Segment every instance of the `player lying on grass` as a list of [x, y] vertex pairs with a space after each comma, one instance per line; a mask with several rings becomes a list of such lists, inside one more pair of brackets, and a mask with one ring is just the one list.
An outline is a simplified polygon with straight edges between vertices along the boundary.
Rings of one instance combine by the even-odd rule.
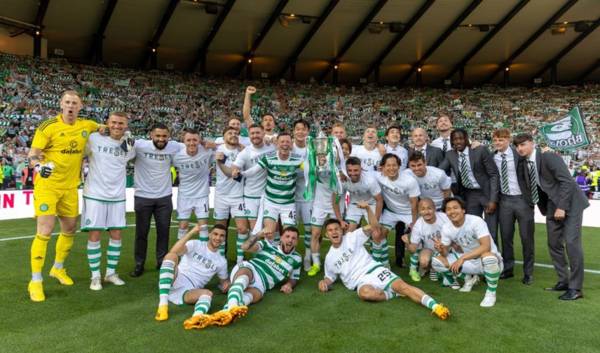
[[450, 221], [442, 227], [441, 240], [435, 240], [435, 248], [441, 254], [432, 260], [432, 267], [452, 282], [455, 274], [460, 278], [464, 276], [465, 282], [460, 291], [468, 292], [478, 280], [480, 273], [485, 276], [487, 287], [484, 299], [479, 305], [483, 307], [493, 307], [496, 301], [496, 291], [500, 274], [503, 266], [502, 258], [492, 238], [485, 222], [482, 218], [472, 215], [466, 215], [465, 204], [460, 198], [452, 197], [444, 201], [443, 208]]
[[[265, 239], [263, 233], [250, 236], [242, 246], [244, 251], [255, 253], [254, 257], [250, 260], [238, 264], [231, 270], [231, 284], [227, 296], [227, 301], [224, 309], [211, 315], [207, 323], [200, 319], [198, 324], [191, 327], [195, 328], [204, 328], [207, 324], [220, 326], [224, 326], [229, 324], [239, 317], [244, 316], [248, 310], [248, 305], [259, 302], [267, 290], [271, 290], [278, 284], [283, 283], [279, 290], [286, 294], [291, 294], [299, 278], [302, 258], [295, 248], [298, 241], [298, 229], [291, 226], [284, 229], [282, 233], [279, 246], [275, 246]], [[266, 233], [267, 239], [271, 236]], [[193, 318], [187, 321], [192, 322]]]
[[436, 212], [436, 207], [434, 201], [429, 198], [421, 198], [418, 204], [418, 209], [420, 217], [415, 223], [410, 233], [402, 235], [402, 241], [406, 244], [407, 248], [412, 254], [410, 258], [410, 266], [409, 275], [414, 282], [420, 281], [422, 276], [429, 270], [433, 281], [437, 281], [437, 274], [430, 266], [432, 257], [435, 251], [435, 245], [434, 241], [441, 238], [441, 232], [443, 225], [450, 221], [443, 212]]
[[217, 223], [209, 234], [208, 241], [190, 240], [200, 232], [200, 226], [196, 224], [185, 236], [178, 240], [164, 258], [159, 273], [159, 304], [155, 319], [160, 322], [168, 319], [168, 301], [177, 305], [188, 304], [195, 304], [193, 316], [184, 322], [184, 326], [187, 330], [190, 322], [197, 324], [206, 321], [208, 311], [211, 304], [212, 292], [204, 288], [216, 273], [219, 278], [221, 287], [224, 293], [230, 285], [227, 272], [227, 261], [219, 252], [219, 247], [225, 241], [226, 233], [226, 227]]
[[431, 310], [433, 314], [443, 320], [447, 319], [450, 315], [448, 308], [438, 303], [432, 298], [421, 290], [408, 284], [395, 274], [371, 257], [364, 246], [371, 236], [376, 241], [382, 236], [379, 230], [379, 225], [367, 202], [361, 202], [357, 205], [366, 210], [370, 224], [344, 235], [339, 220], [329, 219], [325, 224], [326, 235], [331, 242], [331, 246], [326, 256], [325, 263], [325, 278], [318, 283], [319, 291], [325, 292], [329, 291], [332, 285], [339, 276], [346, 287], [351, 290], [356, 290], [360, 299], [366, 301], [383, 301], [391, 299], [399, 295], [408, 296], [411, 300], [424, 306]]

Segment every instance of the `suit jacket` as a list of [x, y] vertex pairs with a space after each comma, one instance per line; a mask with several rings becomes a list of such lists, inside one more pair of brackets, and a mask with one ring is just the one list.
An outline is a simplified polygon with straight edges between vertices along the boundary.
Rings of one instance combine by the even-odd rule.
[[[428, 166], [438, 167], [438, 169], [444, 160], [444, 154], [442, 150], [427, 143], [425, 151], [426, 162]], [[416, 150], [412, 148], [408, 148], [409, 158]]]
[[[572, 213], [581, 212], [589, 206], [589, 201], [581, 191], [569, 172], [567, 167], [562, 158], [557, 154], [553, 152], [543, 152], [539, 149], [536, 149], [536, 164], [539, 182], [538, 193], [539, 197], [538, 206], [542, 214], [552, 216], [557, 208], [565, 210], [567, 214]], [[532, 206], [531, 195], [531, 189], [527, 159], [523, 158], [519, 168], [519, 178], [523, 178], [524, 182], [524, 186], [523, 190], [527, 200]]]
[[[479, 147], [469, 149], [469, 162], [475, 178], [488, 202], [498, 202], [499, 196], [499, 172], [496, 166], [491, 153], [485, 146], [477, 146]], [[443, 164], [444, 168], [448, 174], [451, 169], [457, 177], [458, 193], [462, 195], [465, 190], [460, 177], [459, 162], [459, 157], [458, 152], [454, 150], [446, 151], [446, 158]]]

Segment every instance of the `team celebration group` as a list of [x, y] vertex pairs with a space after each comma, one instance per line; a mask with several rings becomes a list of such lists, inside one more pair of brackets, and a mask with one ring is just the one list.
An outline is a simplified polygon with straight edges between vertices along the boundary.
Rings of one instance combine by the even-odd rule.
[[[84, 183], [80, 228], [88, 234], [87, 256], [91, 277], [90, 290], [101, 290], [104, 284], [125, 285], [117, 272], [121, 251], [121, 232], [126, 226], [126, 167], [133, 159], [135, 186], [135, 267], [130, 274], [134, 278], [144, 274], [148, 239], [152, 218], [156, 229], [156, 259], [159, 299], [155, 320], [168, 320], [170, 303], [194, 305], [193, 315], [182, 324], [188, 330], [227, 325], [246, 314], [249, 305], [260, 301], [266, 292], [276, 287], [285, 294], [293, 293], [304, 269], [308, 276], [322, 276], [317, 290], [326, 293], [338, 279], [364, 301], [384, 301], [403, 296], [425, 307], [442, 321], [450, 317], [450, 309], [390, 270], [388, 234], [395, 230], [394, 259], [402, 267], [406, 249], [410, 254], [409, 280], [415, 284], [425, 278], [466, 293], [481, 281], [486, 288], [481, 307], [495, 306], [499, 280], [514, 277], [513, 239], [517, 223], [523, 251], [523, 285], [534, 282], [534, 206], [546, 217], [548, 248], [559, 280], [548, 291], [561, 291], [560, 300], [575, 300], [583, 297], [583, 258], [581, 238], [582, 216], [589, 203], [574, 181], [561, 157], [552, 151], [537, 148], [531, 134], [512, 135], [508, 129], [494, 130], [492, 149], [470, 139], [466, 130], [453, 128], [451, 114], [439, 112], [436, 122], [438, 136], [431, 141], [425, 129], [413, 128], [409, 144], [401, 141], [401, 127], [388, 126], [383, 142], [377, 137], [378, 126], [365, 126], [361, 145], [349, 142], [343, 122], [333, 122], [327, 129], [334, 142], [334, 168], [318, 168], [313, 197], [306, 197], [312, 180], [307, 173], [310, 153], [307, 143], [311, 125], [301, 118], [293, 123], [290, 131], [276, 131], [276, 116], [267, 113], [256, 123], [251, 115], [254, 86], [246, 88], [241, 118], [230, 118], [220, 138], [207, 142], [199, 131], [187, 128], [177, 139], [171, 138], [169, 125], [158, 123], [151, 128], [148, 139], [133, 139], [128, 132], [128, 113], [112, 111], [103, 125], [78, 116], [84, 102], [76, 91], [64, 91], [60, 101], [61, 114], [43, 121], [36, 129], [28, 159], [39, 173], [34, 186], [34, 201], [37, 229], [31, 248], [32, 277], [27, 288], [32, 302], [45, 301], [42, 272], [50, 237], [57, 218], [60, 224], [54, 262], [48, 274], [66, 286], [74, 284], [63, 265], [73, 245], [79, 213], [78, 188], [81, 182], [82, 161], [86, 157], [89, 168]], [[177, 199], [178, 241], [169, 249], [172, 203], [172, 166], [178, 171], [179, 185]], [[213, 291], [206, 286], [216, 274], [219, 280], [218, 289], [228, 296], [223, 309], [210, 312]], [[229, 246], [236, 254], [236, 265], [229, 271], [226, 256], [229, 220], [235, 221], [236, 243]], [[212, 229], [209, 229], [209, 192], [213, 165], [216, 172]], [[101, 277], [101, 233], [109, 232], [105, 274]], [[321, 261], [321, 238], [327, 237], [331, 246]], [[297, 251], [298, 242], [304, 240], [304, 255]], [[333, 188], [332, 178], [340, 182]]]

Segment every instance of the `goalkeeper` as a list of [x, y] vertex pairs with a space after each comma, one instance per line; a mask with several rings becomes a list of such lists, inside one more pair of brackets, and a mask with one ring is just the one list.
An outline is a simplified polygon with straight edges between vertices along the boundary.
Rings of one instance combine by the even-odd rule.
[[27, 287], [32, 301], [36, 302], [45, 301], [42, 278], [42, 271], [46, 255], [48, 242], [58, 215], [60, 231], [56, 242], [55, 261], [49, 273], [50, 277], [55, 277], [62, 285], [73, 286], [73, 281], [68, 275], [64, 267], [64, 262], [72, 248], [78, 212], [78, 190], [82, 160], [86, 144], [91, 133], [99, 129], [99, 123], [77, 117], [83, 105], [81, 98], [77, 92], [68, 90], [62, 94], [60, 102], [61, 114], [43, 121], [36, 130], [29, 154], [30, 163], [38, 171], [39, 175], [34, 184], [34, 203], [37, 226], [36, 234], [31, 247], [31, 262], [32, 278]]

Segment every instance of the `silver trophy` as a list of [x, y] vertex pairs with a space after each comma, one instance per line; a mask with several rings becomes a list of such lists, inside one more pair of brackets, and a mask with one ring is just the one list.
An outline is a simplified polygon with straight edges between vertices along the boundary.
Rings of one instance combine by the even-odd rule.
[[329, 170], [328, 163], [328, 147], [330, 140], [323, 131], [322, 131], [319, 126], [319, 130], [317, 136], [314, 140], [314, 144], [317, 163], [318, 171], [320, 174]]

